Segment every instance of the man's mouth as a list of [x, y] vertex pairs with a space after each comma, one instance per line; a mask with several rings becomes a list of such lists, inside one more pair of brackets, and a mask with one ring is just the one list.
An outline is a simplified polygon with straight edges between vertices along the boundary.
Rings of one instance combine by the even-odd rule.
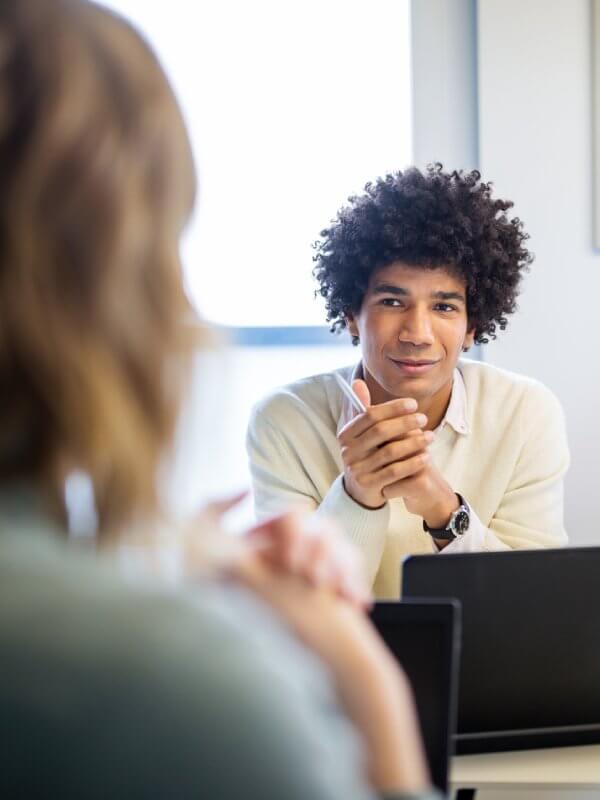
[[411, 376], [415, 376], [425, 374], [436, 366], [439, 362], [439, 360], [420, 359], [398, 359], [392, 358], [390, 359], [393, 363], [404, 375]]

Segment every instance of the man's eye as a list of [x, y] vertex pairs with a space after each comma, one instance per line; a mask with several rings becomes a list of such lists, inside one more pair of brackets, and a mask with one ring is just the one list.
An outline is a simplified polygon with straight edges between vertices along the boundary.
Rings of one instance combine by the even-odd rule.
[[398, 307], [401, 305], [401, 301], [396, 298], [383, 298], [381, 302], [385, 306], [394, 307]]
[[448, 312], [452, 312], [457, 310], [457, 307], [453, 305], [445, 303], [438, 303], [435, 307], [437, 311]]

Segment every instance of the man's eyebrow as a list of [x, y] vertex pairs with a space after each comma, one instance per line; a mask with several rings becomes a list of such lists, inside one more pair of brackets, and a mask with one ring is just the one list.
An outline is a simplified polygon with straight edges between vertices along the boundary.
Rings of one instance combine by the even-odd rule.
[[454, 300], [466, 305], [466, 299], [464, 295], [460, 292], [449, 291], [449, 292], [442, 291], [432, 293], [432, 298], [442, 300]]
[[400, 286], [382, 283], [383, 284], [376, 284], [372, 290], [374, 294], [393, 294], [403, 296], [409, 296], [410, 292], [406, 289]]

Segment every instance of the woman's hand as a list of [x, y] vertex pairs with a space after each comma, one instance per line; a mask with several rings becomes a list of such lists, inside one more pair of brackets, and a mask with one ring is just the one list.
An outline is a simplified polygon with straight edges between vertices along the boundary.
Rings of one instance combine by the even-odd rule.
[[364, 581], [356, 571], [356, 557], [347, 555], [353, 549], [322, 521], [312, 534], [306, 534], [301, 516], [286, 514], [252, 530], [248, 540], [249, 546], [244, 555], [229, 567], [230, 574], [255, 592], [277, 612], [296, 634], [328, 667], [335, 683], [341, 705], [362, 736], [366, 747], [370, 780], [377, 791], [420, 791], [429, 785], [411, 689], [403, 672], [378, 635], [363, 611], [367, 595]]
[[259, 553], [262, 561], [279, 574], [300, 578], [316, 589], [326, 590], [346, 600], [357, 607], [364, 608], [371, 604], [372, 597], [366, 579], [360, 552], [345, 539], [333, 522], [319, 517], [293, 513], [288, 513], [271, 519], [257, 526], [248, 532], [246, 540], [251, 552]]
[[[329, 670], [335, 685], [341, 706], [362, 737], [365, 744], [369, 777], [374, 789], [380, 792], [418, 792], [428, 787], [429, 783], [411, 689], [405, 675], [378, 635], [364, 612], [371, 599], [359, 554], [329, 521], [319, 517], [291, 514], [276, 517], [255, 527], [244, 537], [228, 537], [219, 526], [220, 516], [234, 504], [234, 500], [212, 505], [198, 522], [221, 555], [213, 563], [223, 575], [242, 583], [269, 604], [305, 645], [317, 655]], [[198, 552], [188, 546], [186, 551], [191, 560], [189, 573], [201, 570], [206, 558], [197, 529], [187, 543], [198, 546]]]
[[252, 528], [244, 536], [232, 536], [222, 530], [222, 517], [247, 496], [245, 492], [206, 505], [192, 522], [179, 531], [179, 540], [184, 552], [185, 572], [191, 577], [217, 571], [234, 572], [237, 566], [249, 556], [257, 555], [277, 573], [299, 577], [315, 588], [327, 589], [358, 607], [367, 607], [372, 600], [359, 551], [346, 540], [332, 521], [313, 515], [290, 513], [276, 516]]

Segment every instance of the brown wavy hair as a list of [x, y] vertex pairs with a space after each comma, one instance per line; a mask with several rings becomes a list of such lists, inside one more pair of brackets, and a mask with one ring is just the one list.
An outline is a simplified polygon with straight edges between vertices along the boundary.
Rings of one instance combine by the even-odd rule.
[[74, 468], [86, 471], [93, 483], [101, 533], [105, 536], [134, 517], [158, 510], [156, 475], [160, 460], [173, 434], [188, 361], [194, 342], [184, 318], [191, 312], [182, 287], [178, 241], [193, 204], [195, 181], [191, 151], [178, 105], [154, 54], [135, 30], [121, 18], [85, 0], [1, 0], [0, 17], [0, 481], [6, 485], [22, 479], [47, 489], [61, 510], [65, 474]]

